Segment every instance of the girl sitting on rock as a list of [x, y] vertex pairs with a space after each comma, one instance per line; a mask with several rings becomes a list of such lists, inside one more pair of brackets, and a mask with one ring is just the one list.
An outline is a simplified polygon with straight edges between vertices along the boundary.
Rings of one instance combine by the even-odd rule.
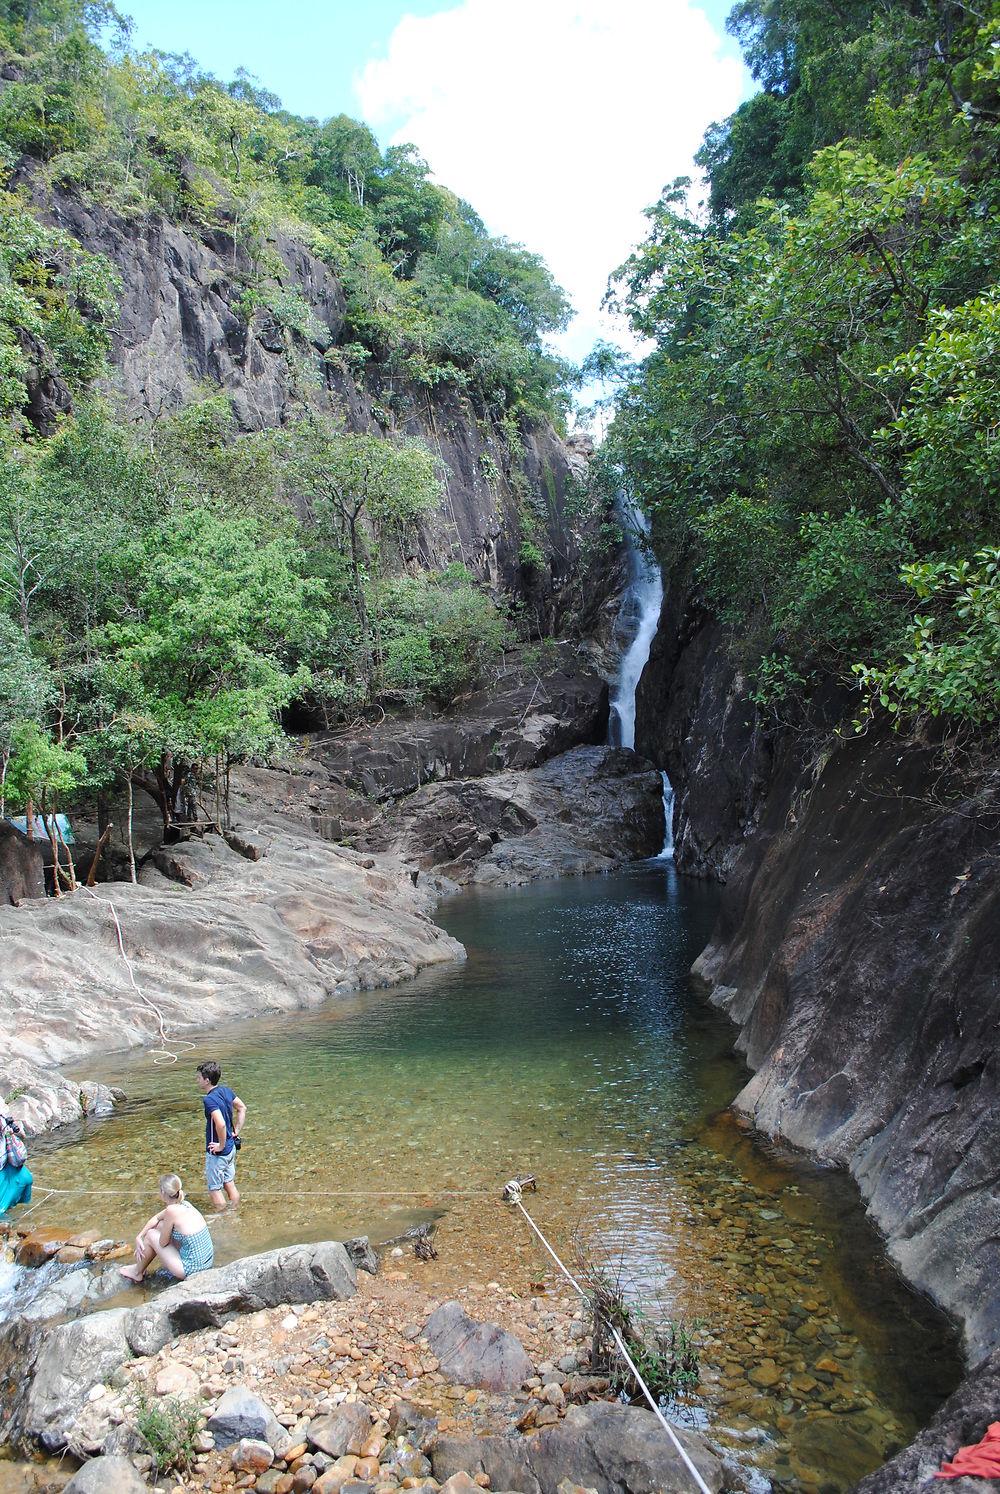
[[[24, 1133], [22, 1125], [5, 1112], [2, 1100], [0, 1100], [0, 1215], [18, 1203], [30, 1201], [33, 1179], [25, 1162], [12, 1161], [8, 1154], [8, 1132], [23, 1144]], [[24, 1156], [22, 1148], [11, 1146], [10, 1150]]]
[[195, 1206], [185, 1201], [180, 1178], [175, 1174], [167, 1174], [159, 1179], [159, 1194], [164, 1207], [143, 1226], [136, 1240], [136, 1264], [122, 1267], [120, 1273], [127, 1280], [140, 1283], [148, 1267], [156, 1260], [174, 1277], [180, 1280], [212, 1266], [214, 1257], [213, 1243], [206, 1221]]

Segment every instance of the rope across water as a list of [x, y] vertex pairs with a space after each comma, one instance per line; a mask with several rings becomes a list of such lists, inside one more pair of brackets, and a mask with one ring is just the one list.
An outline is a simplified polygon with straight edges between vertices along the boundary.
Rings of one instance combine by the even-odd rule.
[[[658, 1419], [702, 1494], [712, 1494], [673, 1429], [667, 1421], [638, 1370], [620, 1334], [613, 1324], [607, 1325], [619, 1351], [641, 1389], [646, 1400]], [[521, 1183], [515, 1179], [507, 1183], [502, 1196], [518, 1208], [546, 1250], [567, 1280], [584, 1301], [590, 1302], [589, 1295], [574, 1278], [548, 1241], [523, 1204]]]

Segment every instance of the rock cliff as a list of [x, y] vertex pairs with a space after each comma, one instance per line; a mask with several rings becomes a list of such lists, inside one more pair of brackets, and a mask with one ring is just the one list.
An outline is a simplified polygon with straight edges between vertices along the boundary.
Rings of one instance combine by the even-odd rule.
[[[576, 573], [581, 538], [566, 507], [567, 491], [586, 466], [587, 442], [564, 443], [549, 424], [525, 421], [515, 432], [450, 386], [417, 387], [374, 362], [357, 379], [340, 348], [347, 308], [343, 289], [330, 268], [304, 245], [279, 232], [269, 244], [278, 286], [309, 313], [283, 318], [264, 305], [249, 310], [246, 293], [253, 266], [224, 232], [183, 226], [155, 216], [129, 219], [55, 189], [26, 173], [20, 180], [42, 217], [113, 262], [122, 278], [121, 312], [113, 343], [114, 385], [129, 420], [156, 419], [212, 388], [230, 396], [237, 422], [245, 431], [280, 426], [303, 403], [338, 416], [348, 431], [419, 436], [438, 457], [446, 491], [442, 506], [420, 533], [416, 558], [435, 568], [460, 560], [484, 583], [525, 597], [544, 631], [555, 631], [570, 612], [598, 604], [602, 576]], [[53, 386], [38, 390], [36, 421], [44, 431], [70, 403], [67, 390]], [[544, 565], [524, 566], [520, 558], [521, 540], [530, 535], [544, 555]]]
[[963, 1322], [971, 1362], [978, 1362], [1000, 1343], [1000, 1133], [996, 1036], [1000, 1018], [1000, 888], [995, 873], [1000, 848], [1000, 791], [987, 765], [956, 762], [939, 743], [907, 741], [893, 734], [839, 737], [831, 725], [824, 748], [789, 733], [760, 738], [724, 631], [689, 600], [675, 594], [666, 600], [661, 630], [640, 694], [637, 746], [667, 769], [679, 798], [675, 822], [679, 866], [727, 880], [716, 933], [694, 968], [739, 1028], [737, 1043], [755, 1073], [734, 1104], [761, 1132], [849, 1168], [903, 1273]]
[[682, 872], [724, 881], [737, 861], [746, 838], [753, 832], [773, 771], [773, 741], [757, 724], [756, 713], [746, 700], [746, 684], [734, 662], [727, 633], [682, 582], [666, 587], [658, 628], [636, 695], [636, 751], [667, 773], [675, 792], [673, 829], [676, 865]]

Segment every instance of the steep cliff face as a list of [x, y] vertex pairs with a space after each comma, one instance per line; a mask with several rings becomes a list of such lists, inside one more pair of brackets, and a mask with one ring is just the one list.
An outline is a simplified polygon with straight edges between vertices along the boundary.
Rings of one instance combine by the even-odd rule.
[[747, 837], [752, 833], [773, 772], [773, 741], [756, 726], [756, 714], [746, 700], [746, 686], [731, 658], [726, 631], [710, 617], [682, 582], [666, 587], [659, 625], [636, 695], [636, 751], [666, 772], [675, 790], [674, 813], [675, 861], [680, 871], [724, 881], [738, 859]]
[[996, 877], [1000, 804], [995, 788], [951, 777], [937, 749], [892, 740], [843, 742], [808, 775], [779, 774], [759, 830], [729, 879], [714, 939], [694, 968], [712, 985], [712, 999], [740, 1025], [738, 1044], [756, 1073], [734, 1103], [761, 1131], [849, 1167], [904, 1274], [964, 1321], [970, 1354], [975, 1362], [1000, 1342], [1000, 1066], [996, 1052], [1000, 1020], [1000, 883]]
[[695, 969], [739, 1028], [737, 1043], [755, 1073], [734, 1104], [760, 1131], [850, 1169], [902, 1272], [963, 1322], [973, 1363], [1000, 1345], [1000, 980], [1000, 786], [985, 766], [956, 765], [939, 746], [892, 735], [839, 738], [831, 729], [825, 752], [789, 734], [760, 740], [723, 630], [676, 590], [665, 598], [661, 627], [640, 691], [636, 747], [668, 771], [676, 791], [675, 831], [681, 868], [726, 879], [717, 928]]
[[[114, 339], [115, 387], [130, 420], [149, 419], [171, 412], [208, 388], [225, 391], [243, 430], [280, 426], [302, 402], [337, 415], [348, 431], [418, 436], [437, 454], [446, 491], [443, 506], [419, 536], [415, 557], [434, 567], [461, 560], [483, 582], [524, 597], [542, 628], [553, 632], [572, 611], [594, 606], [603, 578], [575, 575], [581, 539], [566, 511], [567, 489], [586, 467], [586, 443], [564, 443], [550, 425], [524, 423], [515, 437], [453, 387], [417, 388], [373, 365], [357, 380], [340, 350], [347, 305], [342, 287], [327, 265], [294, 239], [280, 233], [268, 245], [276, 266], [274, 280], [309, 306], [309, 317], [283, 319], [265, 305], [247, 312], [245, 294], [252, 266], [226, 234], [186, 228], [158, 217], [127, 219], [62, 192], [47, 192], [29, 177], [20, 184], [31, 190], [40, 215], [111, 260], [122, 276], [121, 315]], [[38, 385], [38, 423], [44, 430], [68, 403], [65, 389]], [[545, 559], [542, 565], [522, 565], [521, 543], [532, 536]]]

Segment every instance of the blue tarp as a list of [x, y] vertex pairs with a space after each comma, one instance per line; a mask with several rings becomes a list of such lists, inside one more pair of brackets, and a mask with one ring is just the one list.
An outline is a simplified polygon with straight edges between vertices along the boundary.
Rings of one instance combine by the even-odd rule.
[[[46, 816], [44, 824], [41, 817], [37, 815], [32, 815], [32, 832], [35, 839], [48, 841], [52, 819], [51, 815]], [[75, 840], [69, 820], [65, 814], [57, 813], [55, 820], [59, 835], [64, 843], [68, 845], [75, 844]], [[27, 834], [27, 819], [26, 815], [11, 817], [8, 822], [24, 834]]]

